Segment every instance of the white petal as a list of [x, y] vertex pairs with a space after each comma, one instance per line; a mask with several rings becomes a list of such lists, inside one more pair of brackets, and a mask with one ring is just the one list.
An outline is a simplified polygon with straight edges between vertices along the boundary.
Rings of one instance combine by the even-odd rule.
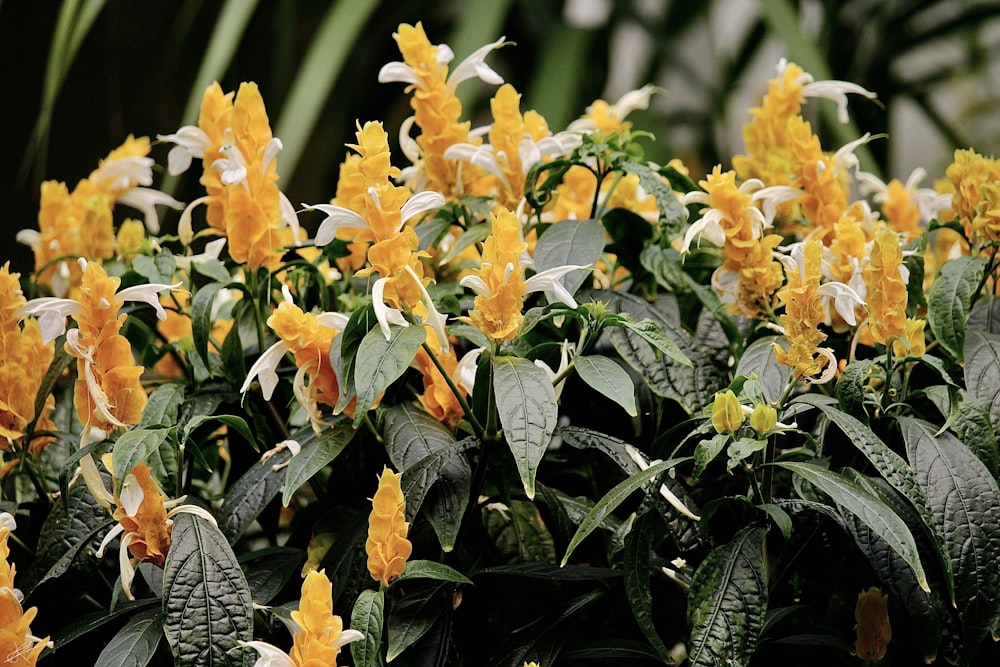
[[17, 242], [21, 243], [28, 246], [34, 250], [37, 250], [40, 246], [40, 233], [38, 230], [30, 229], [24, 229], [17, 232], [15, 237]]
[[29, 315], [36, 317], [42, 337], [43, 344], [47, 344], [66, 332], [66, 318], [82, 311], [83, 307], [80, 303], [74, 300], [54, 297], [40, 297], [28, 301], [20, 310], [18, 314], [22, 317]]
[[483, 46], [471, 54], [456, 67], [449, 75], [447, 85], [449, 90], [453, 91], [458, 84], [470, 78], [477, 77], [489, 84], [499, 85], [504, 82], [503, 78], [485, 63], [485, 57], [492, 51], [500, 47], [504, 44], [505, 37], [501, 37], [497, 41]]
[[428, 313], [425, 317], [426, 323], [432, 327], [436, 334], [438, 339], [440, 353], [446, 353], [449, 349], [449, 343], [445, 326], [448, 317], [437, 311], [433, 301], [420, 278], [419, 278], [411, 267], [407, 265], [406, 270], [418, 285], [422, 295], [422, 301]]
[[441, 208], [446, 202], [444, 196], [437, 192], [428, 190], [413, 195], [403, 204], [400, 210], [403, 225], [410, 219], [429, 211]]
[[214, 259], [218, 259], [224, 246], [226, 245], [227, 239], [223, 237], [206, 244], [204, 252], [195, 255], [185, 256], [174, 256], [175, 265], [183, 270], [188, 271], [193, 264], [197, 264]]
[[422, 83], [413, 68], [403, 62], [393, 61], [384, 65], [380, 70], [377, 78], [380, 83], [399, 82], [420, 85]]
[[458, 386], [467, 393], [471, 394], [474, 387], [479, 358], [486, 347], [473, 349], [464, 354], [458, 363], [455, 370]]
[[398, 136], [400, 147], [403, 153], [411, 163], [415, 164], [422, 158], [422, 152], [419, 146], [410, 134], [410, 132], [415, 122], [415, 116], [410, 116], [401, 123]]
[[261, 641], [251, 641], [249, 642], [240, 642], [241, 645], [257, 650], [259, 657], [252, 667], [297, 667], [289, 656], [278, 648], [268, 643]]
[[657, 86], [648, 84], [639, 89], [630, 91], [622, 95], [619, 99], [612, 107], [617, 112], [619, 119], [623, 119], [634, 110], [641, 109], [648, 109], [650, 100], [653, 94], [657, 92]]
[[178, 210], [184, 208], [183, 203], [160, 191], [146, 188], [136, 187], [122, 194], [118, 199], [118, 203], [134, 208], [143, 213], [144, 218], [147, 229], [153, 234], [159, 233], [159, 221], [155, 206], [164, 205]]
[[113, 540], [124, 531], [124, 527], [120, 524], [116, 524], [107, 534], [104, 538], [95, 554], [98, 559], [103, 558], [104, 552]]
[[202, 204], [208, 204], [211, 200], [211, 196], [207, 195], [196, 199], [189, 204], [184, 210], [181, 215], [178, 224], [178, 233], [180, 241], [185, 247], [189, 246], [194, 237], [192, 222], [192, 212], [195, 207]]
[[337, 312], [324, 312], [316, 317], [317, 324], [340, 331], [343, 331], [346, 327], [349, 320], [349, 316], [345, 314]]
[[301, 241], [300, 238], [300, 225], [294, 207], [284, 193], [279, 190], [279, 208], [282, 219], [280, 228], [289, 227], [293, 230], [293, 238], [295, 245], [299, 245]]
[[245, 393], [254, 379], [259, 377], [263, 397], [269, 401], [278, 382], [276, 369], [284, 355], [289, 349], [286, 343], [279, 341], [267, 349], [257, 360], [249, 370], [247, 378], [241, 387], [240, 392]]
[[11, 531], [15, 531], [17, 526], [15, 517], [9, 512], [0, 512], [0, 528], [6, 528]]
[[364, 639], [364, 634], [358, 630], [352, 629], [343, 630], [335, 645], [339, 647], [352, 642]]
[[269, 167], [271, 162], [276, 158], [278, 153], [283, 149], [283, 143], [278, 137], [272, 137], [265, 149], [264, 153], [261, 160], [261, 174], [265, 173]]
[[491, 293], [488, 286], [482, 278], [475, 275], [466, 275], [460, 281], [460, 285], [472, 289], [478, 296], [489, 297]]
[[802, 93], [803, 97], [822, 97], [836, 102], [838, 109], [838, 121], [846, 124], [849, 120], [846, 95], [849, 93], [861, 95], [870, 99], [876, 98], [876, 94], [854, 83], [835, 80], [811, 82], [803, 86]]
[[408, 328], [410, 324], [399, 310], [386, 305], [384, 301], [384, 290], [387, 278], [381, 278], [374, 283], [372, 291], [373, 306], [378, 323], [387, 341], [391, 338], [390, 324], [394, 324]]
[[129, 473], [126, 477], [123, 483], [121, 494], [119, 496], [120, 505], [125, 509], [126, 513], [129, 517], [134, 517], [138, 511], [141, 504], [144, 499], [144, 493], [133, 473]]
[[325, 246], [334, 239], [338, 230], [342, 228], [367, 229], [368, 225], [365, 219], [354, 211], [340, 206], [328, 204], [317, 204], [313, 205], [303, 204], [305, 210], [318, 210], [327, 214], [327, 218], [319, 226], [314, 242], [318, 246]]
[[572, 265], [565, 265], [548, 269], [532, 276], [525, 281], [526, 293], [551, 290], [555, 295], [557, 299], [573, 308], [577, 308], [577, 303], [572, 296], [561, 283], [561, 278], [572, 271], [590, 269], [590, 266]]
[[[216, 526], [218, 525], [216, 519], [210, 512], [199, 506], [188, 504], [184, 504], [173, 508], [167, 513], [168, 518], [180, 513], [190, 514], [198, 517]], [[178, 502], [187, 497], [185, 496], [170, 502]]]
[[[114, 498], [104, 485], [103, 479], [91, 454], [89, 454], [82, 457], [79, 462], [81, 476], [93, 496], [98, 503], [110, 510], [114, 502]], [[85, 446], [82, 442], [80, 446]]]
[[174, 290], [181, 287], [182, 283], [179, 282], [172, 285], [153, 283], [133, 286], [117, 292], [117, 296], [124, 301], [138, 301], [146, 303], [154, 308], [157, 314], [157, 318], [162, 321], [166, 319], [166, 313], [159, 300], [158, 292], [165, 290]]
[[864, 305], [864, 300], [851, 287], [839, 282], [827, 282], [820, 286], [817, 292], [822, 296], [833, 299], [835, 309], [841, 317], [848, 325], [852, 326], [856, 325], [855, 308], [860, 305]]
[[134, 579], [135, 572], [131, 562], [128, 547], [132, 539], [132, 533], [126, 533], [122, 536], [119, 548], [119, 562], [122, 588], [125, 597], [130, 600], [135, 600], [131, 590], [131, 586]]

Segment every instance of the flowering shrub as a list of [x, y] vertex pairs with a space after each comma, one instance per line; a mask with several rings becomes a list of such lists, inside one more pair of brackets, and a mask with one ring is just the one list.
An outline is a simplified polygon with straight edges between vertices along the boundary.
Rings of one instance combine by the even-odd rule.
[[[198, 123], [161, 136], [171, 174], [198, 167], [205, 194], [185, 206], [155, 190], [149, 140], [130, 137], [72, 190], [52, 181], [42, 187], [38, 229], [21, 233], [37, 257], [31, 277], [0, 271], [1, 421], [5, 502], [25, 526], [23, 576], [3, 579], [5, 645], [20, 665], [96, 643], [99, 664], [332, 665], [349, 650], [353, 664], [556, 665], [628, 659], [649, 664], [735, 665], [828, 656], [831, 665], [884, 658], [966, 665], [993, 650], [986, 636], [1000, 634], [1000, 453], [1000, 308], [995, 300], [1000, 242], [1000, 163], [963, 149], [932, 190], [863, 172], [853, 152], [869, 135], [842, 147], [824, 146], [801, 111], [827, 97], [847, 121], [848, 95], [875, 96], [855, 84], [817, 80], [785, 60], [745, 128], [746, 153], [700, 178], [678, 161], [659, 166], [643, 159], [643, 146], [654, 140], [627, 119], [657, 91], [646, 86], [613, 104], [598, 100], [565, 130], [554, 132], [486, 62], [500, 38], [453, 67], [450, 48], [432, 43], [418, 23], [394, 34], [403, 59], [382, 68], [380, 82], [405, 84], [414, 114], [399, 127], [399, 156], [380, 121], [359, 122], [332, 199], [295, 208], [280, 189], [280, 139], [272, 135], [262, 93], [250, 82], [229, 93], [215, 83], [204, 94]], [[496, 87], [488, 129], [465, 122], [455, 87], [474, 76]], [[155, 204], [182, 207], [176, 235], [159, 233]], [[4, 567], [14, 522], [0, 528]], [[138, 208], [146, 221], [122, 219], [118, 206]]]

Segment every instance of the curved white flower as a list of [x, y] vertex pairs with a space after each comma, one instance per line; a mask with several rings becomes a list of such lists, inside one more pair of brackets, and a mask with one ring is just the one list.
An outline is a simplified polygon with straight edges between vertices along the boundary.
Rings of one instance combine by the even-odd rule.
[[285, 354], [291, 350], [284, 341], [278, 341], [263, 352], [249, 370], [246, 379], [240, 389], [241, 394], [246, 393], [254, 379], [258, 379], [261, 386], [262, 393], [265, 400], [270, 400], [279, 380], [276, 370]]
[[[372, 289], [373, 308], [381, 330], [387, 341], [391, 339], [391, 332], [390, 325], [408, 327], [410, 323], [399, 309], [393, 308], [387, 305], [384, 300], [384, 291], [388, 278], [381, 278], [373, 284]], [[443, 353], [448, 351], [449, 345], [447, 334], [445, 327], [447, 316], [440, 313], [436, 308], [422, 281], [409, 265], [405, 269], [418, 286], [421, 292], [421, 300], [427, 311], [424, 324], [432, 327], [436, 334], [440, 346], [439, 351]]]
[[[449, 74], [446, 84], [448, 93], [453, 93], [458, 84], [468, 79], [477, 77], [486, 83], [498, 86], [504, 82], [502, 77], [485, 63], [485, 58], [489, 53], [505, 44], [505, 36], [493, 42], [481, 47], [467, 57], [454, 69]], [[378, 81], [382, 83], [399, 82], [415, 85], [420, 88], [424, 88], [424, 83], [412, 67], [403, 62], [397, 61], [392, 61], [383, 66], [378, 75]], [[445, 43], [437, 46], [437, 62], [441, 64], [450, 63], [454, 57], [452, 50]]]
[[[370, 227], [363, 216], [352, 210], [338, 205], [328, 204], [302, 204], [304, 210], [316, 210], [326, 213], [327, 217], [321, 223], [316, 233], [315, 242], [316, 246], [325, 246], [333, 240], [340, 229], [366, 229]], [[400, 208], [401, 219], [398, 231], [412, 218], [444, 206], [446, 200], [440, 193], [433, 191], [425, 191], [412, 195]], [[369, 188], [369, 195], [377, 205], [382, 206], [374, 189]]]
[[[700, 521], [700, 516], [696, 515], [684, 505], [676, 495], [672, 493], [666, 485], [660, 485], [659, 492], [664, 499], [681, 514], [690, 519], [696, 521]], [[631, 445], [626, 445], [626, 450], [629, 456], [638, 467], [643, 471], [649, 468], [651, 464], [640, 451]], [[659, 463], [659, 461], [653, 461], [652, 463]]]
[[[256, 640], [249, 642], [240, 642], [241, 645], [252, 648], [258, 652], [259, 656], [253, 667], [296, 667], [290, 656], [280, 649], [266, 642]], [[344, 629], [332, 646], [341, 647], [352, 642], [364, 639], [364, 633], [354, 629]]]
[[[866, 306], [863, 284], [860, 291], [849, 285], [837, 281], [827, 280], [820, 285], [817, 292], [821, 297], [825, 323], [829, 325], [832, 321], [831, 306], [849, 326], [853, 326], [857, 324], [855, 313], [857, 306]], [[786, 247], [788, 255], [778, 254], [778, 259], [787, 271], [798, 271], [803, 280], [805, 279], [804, 240]], [[829, 275], [828, 260], [824, 256], [822, 275]]]
[[196, 126], [182, 126], [176, 133], [156, 136], [158, 140], [175, 144], [168, 154], [168, 172], [175, 176], [185, 172], [189, 168], [193, 158], [203, 159], [205, 149], [211, 147], [212, 141], [205, 132]]
[[160, 228], [158, 215], [155, 208], [158, 205], [163, 205], [176, 210], [184, 209], [184, 204], [163, 192], [149, 188], [135, 187], [119, 196], [118, 203], [134, 208], [143, 214], [145, 224], [148, 230], [153, 234], [159, 233]]
[[[875, 99], [877, 95], [857, 84], [838, 80], [827, 80], [815, 81], [811, 74], [804, 72], [797, 81], [802, 87], [802, 96], [808, 98], [824, 98], [833, 101], [837, 104], [839, 122], [846, 124], [849, 120], [847, 105], [847, 94], [856, 94], [871, 99]], [[787, 68], [788, 62], [785, 58], [781, 58], [776, 68], [779, 78], [783, 76]]]
[[183, 256], [174, 256], [175, 265], [182, 270], [189, 271], [193, 265], [219, 258], [222, 250], [226, 244], [227, 239], [223, 237], [206, 244], [205, 248], [203, 252], [195, 255]]
[[[777, 208], [783, 203], [794, 200], [803, 194], [801, 190], [788, 186], [773, 186], [765, 187], [761, 180], [753, 178], [745, 181], [738, 188], [739, 192], [750, 197], [751, 205], [744, 210], [744, 215], [750, 219], [753, 238], [761, 238], [765, 229], [772, 227]], [[722, 222], [727, 220], [732, 221], [730, 215], [720, 209], [711, 207], [711, 194], [697, 189], [682, 195], [679, 201], [684, 205], [701, 204], [707, 207], [701, 210], [702, 216], [691, 225], [685, 234], [682, 244], [681, 252], [686, 254], [695, 238], [704, 239], [717, 246], [724, 246], [726, 237]]]

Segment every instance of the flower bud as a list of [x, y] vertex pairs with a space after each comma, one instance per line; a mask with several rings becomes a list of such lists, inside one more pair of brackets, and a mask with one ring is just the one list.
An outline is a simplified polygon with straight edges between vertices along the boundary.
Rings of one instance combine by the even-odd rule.
[[714, 400], [711, 419], [716, 431], [721, 434], [735, 432], [742, 424], [744, 417], [741, 404], [731, 389], [724, 392], [717, 393]]
[[761, 403], [756, 405], [750, 417], [750, 425], [760, 436], [773, 429], [777, 421], [777, 414], [775, 408], [769, 405]]

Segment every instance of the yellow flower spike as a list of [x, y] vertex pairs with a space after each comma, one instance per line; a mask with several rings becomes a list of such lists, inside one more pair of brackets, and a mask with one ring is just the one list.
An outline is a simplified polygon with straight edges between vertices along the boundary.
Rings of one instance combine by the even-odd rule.
[[34, 667], [40, 654], [49, 643], [48, 637], [38, 638], [31, 634], [30, 625], [39, 610], [35, 607], [24, 610], [21, 603], [23, 596], [14, 586], [14, 567], [8, 562], [9, 554], [8, 539], [16, 525], [12, 516], [8, 512], [0, 513], [0, 654], [5, 660], [3, 664], [15, 667]]
[[[527, 246], [521, 236], [520, 225], [516, 215], [505, 209], [501, 209], [491, 216], [492, 233], [485, 241], [478, 279], [484, 289], [478, 289], [469, 318], [473, 325], [494, 340], [509, 340], [515, 337], [523, 319], [521, 314], [526, 288], [521, 269], [521, 256]], [[472, 285], [474, 276], [468, 276], [461, 281], [463, 285]]]
[[791, 367], [795, 378], [812, 378], [819, 376], [814, 382], [824, 382], [833, 377], [836, 367], [832, 352], [819, 346], [827, 336], [818, 327], [824, 320], [824, 310], [820, 288], [823, 246], [819, 239], [812, 238], [795, 247], [787, 272], [787, 282], [784, 288], [778, 292], [779, 301], [785, 306], [785, 312], [779, 319], [790, 345], [787, 351], [775, 345], [776, 360], [783, 365]]
[[117, 506], [112, 516], [130, 536], [127, 547], [129, 552], [140, 562], [151, 562], [162, 566], [170, 545], [170, 527], [165, 506], [166, 496], [162, 494], [152, 477], [150, 467], [144, 462], [140, 462], [129, 474], [123, 487], [121, 498], [114, 498]]
[[760, 437], [774, 428], [777, 422], [777, 413], [775, 408], [769, 405], [761, 403], [756, 405], [750, 417], [750, 425]]
[[141, 221], [134, 219], [127, 219], [121, 225], [117, 233], [115, 240], [115, 253], [120, 257], [124, 257], [133, 254], [139, 250], [146, 237], [145, 231], [145, 227]]
[[926, 352], [926, 346], [924, 334], [924, 330], [926, 325], [926, 320], [914, 318], [907, 318], [906, 325], [905, 341], [898, 339], [893, 342], [893, 353], [895, 357], [912, 356], [923, 356]]
[[713, 402], [711, 420], [716, 431], [721, 434], [732, 433], [739, 429], [743, 422], [744, 416], [741, 403], [731, 389], [716, 394]]
[[405, 520], [405, 501], [401, 488], [401, 475], [385, 468], [379, 479], [379, 487], [372, 500], [373, 506], [369, 521], [369, 530], [366, 545], [369, 572], [373, 578], [386, 586], [394, 579], [404, 572], [407, 560], [412, 552], [412, 545], [406, 538], [408, 524]]
[[989, 212], [996, 209], [995, 202], [991, 200], [990, 188], [986, 185], [1000, 181], [1000, 162], [992, 158], [987, 158], [970, 149], [955, 151], [953, 163], [945, 170], [953, 190], [951, 207], [957, 219], [962, 223], [967, 237], [983, 239], [989, 242], [1000, 242], [1000, 226], [996, 225], [997, 215]]
[[903, 257], [897, 234], [889, 229], [882, 229], [876, 233], [869, 263], [861, 273], [866, 287], [869, 312], [868, 331], [875, 342], [886, 344], [890, 338], [905, 337], [907, 332], [906, 312], [907, 298], [907, 286], [903, 279], [901, 268]]
[[883, 595], [878, 587], [873, 587], [859, 594], [855, 610], [855, 614], [857, 638], [855, 648], [855, 653], [860, 659], [877, 661], [885, 657], [888, 645], [891, 640], [892, 636], [888, 613], [888, 595]]

